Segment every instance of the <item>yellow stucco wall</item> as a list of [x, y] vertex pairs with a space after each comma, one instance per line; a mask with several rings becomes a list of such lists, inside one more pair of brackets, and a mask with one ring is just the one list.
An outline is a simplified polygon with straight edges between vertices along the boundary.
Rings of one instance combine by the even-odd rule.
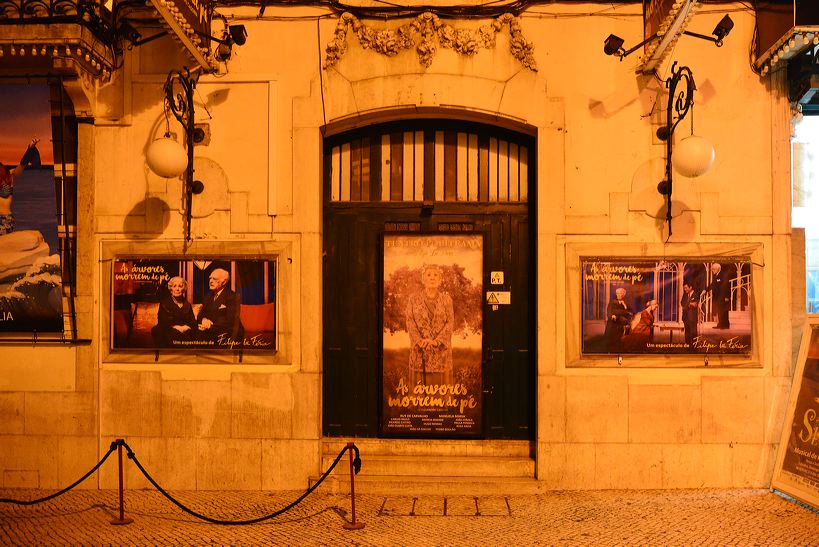
[[[787, 101], [781, 97], [781, 74], [763, 80], [750, 71], [747, 59], [754, 23], [751, 13], [731, 12], [736, 25], [723, 47], [684, 36], [654, 77], [634, 74], [639, 52], [621, 62], [602, 53], [603, 38], [613, 32], [634, 45], [642, 36], [640, 8], [618, 5], [592, 17], [602, 6], [547, 4], [521, 14], [522, 34], [535, 45], [536, 73], [524, 67], [509, 52], [508, 29], [498, 34], [496, 47], [469, 58], [440, 47], [426, 69], [410, 49], [390, 58], [364, 49], [350, 32], [347, 53], [333, 67], [322, 71], [323, 49], [331, 39], [338, 19], [322, 9], [269, 8], [261, 20], [252, 9], [223, 11], [247, 27], [249, 38], [218, 75], [203, 75], [197, 87], [196, 118], [211, 127], [211, 144], [196, 147], [196, 156], [212, 165], [191, 231], [200, 250], [278, 253], [292, 259], [279, 298], [291, 302], [284, 323], [289, 351], [274, 358], [177, 357], [111, 354], [107, 349], [110, 259], [119, 248], [176, 253], [182, 247], [181, 183], [153, 175], [144, 164], [145, 147], [164, 130], [162, 86], [168, 71], [184, 62], [169, 39], [158, 40], [132, 51], [114, 81], [94, 96], [95, 125], [80, 129], [81, 205], [88, 213], [80, 232], [80, 322], [92, 346], [49, 352], [33, 347], [4, 347], [0, 375], [0, 487], [62, 487], [92, 464], [114, 438], [124, 437], [165, 487], [175, 489], [299, 489], [320, 472], [322, 315], [321, 127], [366, 113], [413, 106], [468, 110], [524, 122], [537, 128], [537, 400], [536, 475], [545, 488], [666, 488], [768, 486], [782, 423], [793, 364]], [[576, 318], [581, 293], [573, 286], [580, 249], [628, 256], [744, 252], [754, 257], [755, 352], [749, 359], [714, 359], [709, 369], [681, 358], [633, 357], [625, 367], [601, 360], [578, 362]], [[663, 174], [665, 147], [654, 135], [664, 116], [664, 82], [674, 61], [691, 67], [697, 82], [695, 127], [716, 145], [715, 167], [698, 179], [675, 178], [675, 234], [667, 243], [657, 218], [665, 211], [656, 187]], [[708, 35], [722, 14], [703, 8], [688, 29]], [[85, 487], [113, 488], [116, 478], [113, 466]], [[129, 471], [130, 488], [148, 485], [136, 472]], [[485, 22], [454, 21], [455, 26], [474, 27]]]

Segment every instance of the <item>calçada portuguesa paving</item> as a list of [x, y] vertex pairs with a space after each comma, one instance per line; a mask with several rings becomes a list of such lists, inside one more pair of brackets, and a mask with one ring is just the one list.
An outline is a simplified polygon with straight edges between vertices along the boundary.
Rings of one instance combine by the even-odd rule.
[[[0, 503], [0, 545], [414, 545], [789, 545], [819, 545], [819, 513], [764, 489], [727, 490], [570, 491], [536, 494], [496, 496], [425, 496], [369, 494], [356, 496], [356, 521], [365, 525], [357, 531], [342, 527], [351, 521], [350, 495], [315, 492], [291, 510], [258, 524], [229, 526], [207, 523], [187, 514], [155, 490], [126, 491], [124, 514], [134, 522], [126, 525], [111, 525], [119, 516], [118, 492], [107, 490], [73, 490], [53, 500], [30, 506]], [[172, 492], [173, 497], [196, 512], [221, 520], [245, 520], [269, 514], [293, 502], [302, 492]], [[51, 492], [27, 490], [2, 490], [0, 497], [29, 500], [41, 497]]]

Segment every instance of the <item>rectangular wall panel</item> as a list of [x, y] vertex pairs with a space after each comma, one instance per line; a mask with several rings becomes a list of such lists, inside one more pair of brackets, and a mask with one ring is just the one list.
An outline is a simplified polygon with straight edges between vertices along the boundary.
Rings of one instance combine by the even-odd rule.
[[331, 151], [331, 162], [330, 185], [330, 193], [331, 201], [339, 201], [340, 199], [341, 162], [341, 148], [338, 146], [334, 146]]
[[478, 139], [476, 134], [468, 134], [467, 165], [468, 174], [467, 181], [467, 192], [468, 200], [473, 202], [478, 200], [478, 189], [479, 185], [478, 172]]
[[402, 197], [403, 201], [412, 201], [414, 197], [414, 132], [403, 132], [403, 139], [402, 156], [403, 166], [402, 189]]
[[498, 161], [498, 201], [504, 202], [509, 200], [509, 145], [508, 141], [503, 140], [499, 140]]
[[390, 135], [388, 134], [381, 135], [381, 153], [380, 157], [381, 167], [381, 197], [382, 201], [391, 201], [391, 186], [390, 182], [391, 168], [391, 164], [390, 160], [391, 156]]
[[445, 197], [444, 190], [444, 152], [445, 148], [443, 131], [436, 131], [435, 134], [435, 195], [435, 201], [444, 201]]
[[423, 201], [424, 189], [424, 135], [422, 131], [415, 131], [414, 136], [413, 151], [414, 157], [413, 180], [414, 184], [413, 199], [416, 201]]
[[457, 135], [457, 165], [456, 169], [457, 175], [457, 184], [456, 199], [459, 201], [468, 201], [467, 188], [468, 173], [467, 164], [467, 134], [460, 132]]
[[350, 201], [351, 193], [350, 194], [351, 180], [350, 166], [351, 148], [350, 143], [345, 143], [341, 145], [341, 180], [340, 185], [341, 189], [340, 194], [341, 195], [340, 200], [345, 202]]

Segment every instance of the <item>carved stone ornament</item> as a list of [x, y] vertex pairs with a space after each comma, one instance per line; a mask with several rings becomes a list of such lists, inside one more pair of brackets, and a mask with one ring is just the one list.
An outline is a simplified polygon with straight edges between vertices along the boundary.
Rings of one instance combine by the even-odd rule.
[[340, 16], [333, 38], [326, 47], [325, 69], [333, 66], [347, 52], [347, 30], [351, 27], [356, 34], [362, 47], [389, 56], [394, 56], [402, 50], [411, 49], [420, 34], [420, 40], [416, 48], [419, 62], [426, 67], [430, 66], [438, 44], [442, 47], [454, 50], [461, 54], [469, 56], [475, 55], [480, 48], [494, 48], [496, 41], [495, 36], [505, 25], [509, 25], [511, 54], [526, 67], [536, 73], [537, 69], [533, 54], [534, 45], [523, 37], [519, 19], [510, 13], [503, 14], [487, 25], [474, 29], [458, 29], [442, 22], [439, 17], [430, 12], [424, 12], [410, 22], [395, 29], [375, 29], [366, 25], [348, 11]]

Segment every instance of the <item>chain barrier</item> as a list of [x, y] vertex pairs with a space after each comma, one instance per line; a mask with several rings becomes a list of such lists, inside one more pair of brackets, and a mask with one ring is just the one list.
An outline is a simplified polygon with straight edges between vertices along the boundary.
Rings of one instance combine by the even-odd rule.
[[[143, 466], [134, 452], [124, 439], [119, 439], [111, 443], [108, 451], [94, 467], [78, 480], [69, 486], [57, 492], [45, 497], [30, 501], [0, 498], [0, 503], [9, 503], [23, 505], [33, 505], [53, 499], [69, 491], [78, 485], [99, 469], [102, 465], [115, 450], [125, 448], [129, 460], [133, 461], [139, 470], [157, 491], [179, 508], [186, 513], [198, 519], [217, 525], [246, 525], [259, 523], [276, 517], [288, 511], [297, 505], [318, 488], [334, 469], [341, 459], [345, 452], [350, 451], [351, 473], [352, 523], [356, 530], [364, 526], [360, 523], [356, 523], [354, 499], [353, 475], [358, 474], [361, 468], [360, 450], [354, 443], [348, 443], [339, 453], [329, 467], [314, 484], [295, 500], [286, 506], [269, 514], [255, 518], [242, 520], [226, 520], [209, 517], [191, 509], [175, 498], [159, 485]], [[120, 483], [120, 521], [112, 521], [112, 524], [126, 524], [133, 520], [123, 518], [122, 484]], [[120, 481], [121, 481], [122, 466], [120, 460]]]
[[240, 520], [225, 520], [212, 518], [192, 510], [173, 497], [157, 483], [145, 469], [127, 443], [123, 441], [123, 445], [126, 449], [128, 458], [132, 460], [148, 481], [164, 496], [183, 511], [196, 518], [213, 524], [224, 525], [245, 525], [258, 523], [279, 516], [297, 505], [316, 489], [333, 470], [347, 450], [352, 447], [356, 454], [356, 475], [360, 469], [361, 463], [358, 449], [352, 442], [342, 449], [328, 469], [322, 475], [313, 486], [309, 487], [301, 496], [283, 508], [266, 515], [252, 519]]
[[5, 498], [0, 498], [0, 503], [8, 503], [20, 505], [33, 505], [53, 499], [67, 492], [80, 484], [101, 467], [101, 466], [113, 452], [117, 449], [119, 440], [111, 443], [108, 451], [95, 466], [79, 479], [72, 484], [61, 490], [45, 497], [33, 500], [20, 500]]

